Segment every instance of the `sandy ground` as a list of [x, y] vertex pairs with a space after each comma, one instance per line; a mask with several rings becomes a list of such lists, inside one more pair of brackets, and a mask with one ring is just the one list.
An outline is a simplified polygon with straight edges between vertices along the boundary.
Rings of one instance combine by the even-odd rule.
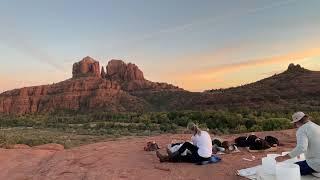
[[[0, 149], [0, 180], [31, 180], [42, 180], [46, 179], [53, 180], [97, 180], [104, 179], [108, 180], [117, 179], [161, 179], [165, 180], [178, 179], [184, 180], [209, 179], [230, 180], [237, 179], [243, 179], [236, 175], [236, 170], [257, 165], [261, 163], [261, 158], [268, 153], [250, 153], [242, 148], [240, 153], [233, 154], [221, 155], [222, 162], [215, 164], [200, 166], [192, 164], [182, 163], [160, 163], [154, 152], [147, 152], [142, 149], [148, 141], [155, 141], [162, 147], [161, 152], [165, 153], [165, 146], [175, 140], [180, 141], [189, 140], [191, 135], [185, 134], [168, 134], [151, 137], [137, 137], [125, 138], [114, 141], [110, 141], [87, 145], [67, 150], [24, 149]], [[268, 135], [272, 135], [279, 138], [283, 145], [279, 148], [278, 152], [287, 151], [294, 147], [295, 143], [295, 130], [287, 130], [276, 132], [267, 132], [255, 133], [261, 137]], [[226, 140], [231, 140], [240, 135], [228, 135], [220, 137]], [[253, 154], [257, 159], [251, 162], [243, 160], [243, 158], [251, 158]]]

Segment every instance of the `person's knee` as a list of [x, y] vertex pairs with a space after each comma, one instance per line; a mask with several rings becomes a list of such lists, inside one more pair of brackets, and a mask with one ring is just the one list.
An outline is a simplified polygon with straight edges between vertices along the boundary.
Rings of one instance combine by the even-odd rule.
[[313, 173], [314, 171], [307, 163], [306, 161], [303, 161], [295, 163], [295, 164], [299, 165], [300, 170], [300, 174], [303, 176], [308, 175]]

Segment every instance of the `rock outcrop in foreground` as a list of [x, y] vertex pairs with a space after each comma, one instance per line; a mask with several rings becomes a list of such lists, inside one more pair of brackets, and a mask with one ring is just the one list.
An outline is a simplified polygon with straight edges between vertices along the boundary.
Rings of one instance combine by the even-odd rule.
[[120, 60], [111, 60], [108, 64], [106, 71], [101, 66], [101, 73], [99, 62], [90, 57], [84, 57], [81, 61], [74, 63], [72, 70], [72, 78], [55, 84], [29, 87], [8, 91], [0, 94], [0, 113], [11, 114], [22, 114], [48, 112], [59, 110], [73, 110], [77, 111], [92, 110], [101, 110], [114, 112], [133, 111], [143, 111], [150, 110], [150, 105], [143, 99], [130, 94], [128, 91], [182, 91], [179, 88], [165, 83], [156, 83], [148, 81], [144, 78], [143, 73], [137, 66], [131, 63], [127, 64]]
[[[199, 179], [203, 180], [220, 179], [227, 180], [242, 179], [234, 173], [239, 169], [255, 166], [261, 163], [261, 158], [265, 156], [269, 152], [254, 154], [255, 160], [251, 162], [242, 160], [244, 158], [251, 159], [252, 155], [242, 148], [240, 153], [230, 154], [220, 156], [223, 160], [219, 163], [210, 165], [198, 166], [193, 164], [179, 163], [160, 163], [154, 152], [147, 152], [142, 149], [148, 141], [155, 141], [163, 148], [159, 151], [165, 152], [165, 147], [174, 140], [184, 141], [190, 139], [190, 135], [161, 135], [153, 137], [141, 138], [133, 138], [97, 143], [66, 150], [56, 148], [52, 148], [52, 145], [39, 148], [15, 149], [0, 149], [0, 180], [16, 180], [20, 179], [37, 180], [75, 180], [84, 179], [89, 180], [94, 179], [98, 180], [127, 179], [139, 179], [143, 180], [148, 179], [179, 179], [184, 180]], [[258, 137], [263, 137], [267, 135], [278, 137], [284, 146], [280, 146], [278, 153], [290, 150], [295, 145], [295, 131], [289, 129], [288, 131], [257, 133]], [[220, 138], [231, 141], [239, 135], [228, 135]]]

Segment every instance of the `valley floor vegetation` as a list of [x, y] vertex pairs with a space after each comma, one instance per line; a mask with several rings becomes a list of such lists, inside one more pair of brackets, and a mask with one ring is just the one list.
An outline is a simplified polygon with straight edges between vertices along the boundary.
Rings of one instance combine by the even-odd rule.
[[[0, 115], [0, 147], [7, 147], [13, 144], [26, 144], [32, 146], [50, 143], [58, 143], [63, 145], [68, 148], [109, 139], [113, 139], [125, 136], [149, 136], [164, 133], [185, 133], [187, 124], [192, 121], [198, 123], [201, 128], [208, 130], [212, 133], [217, 134], [244, 133], [251, 132], [281, 130], [293, 128], [290, 121], [293, 111], [282, 112], [262, 111], [257, 111], [249, 109], [243, 109], [239, 110], [222, 110], [200, 111], [155, 112], [145, 113], [121, 113], [99, 112], [87, 112], [83, 113], [79, 112], [61, 111], [48, 114], [20, 115]], [[305, 112], [309, 114], [316, 123], [320, 124], [320, 112]]]

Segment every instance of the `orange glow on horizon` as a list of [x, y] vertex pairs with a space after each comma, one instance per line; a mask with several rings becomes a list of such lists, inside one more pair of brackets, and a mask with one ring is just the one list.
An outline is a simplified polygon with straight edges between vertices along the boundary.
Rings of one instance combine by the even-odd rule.
[[[255, 59], [233, 64], [228, 64], [205, 69], [199, 70], [195, 72], [187, 74], [177, 74], [171, 78], [175, 79], [175, 81], [180, 83], [178, 85], [186, 89], [195, 91], [199, 91], [207, 89], [218, 88], [224, 88], [232, 86], [236, 86], [248, 82], [237, 82], [239, 81], [231, 82], [225, 82], [223, 77], [227, 74], [234, 73], [243, 70], [251, 68], [266, 68], [266, 67], [272, 71], [269, 66], [278, 64], [281, 65], [286, 65], [286, 66], [290, 63], [299, 63], [307, 58], [314, 57], [320, 55], [320, 48], [314, 48], [308, 49], [302, 51], [290, 53], [283, 55], [276, 56], [258, 59]], [[257, 77], [251, 77], [251, 79], [247, 79], [247, 81], [255, 81], [260, 79], [254, 79]], [[219, 82], [219, 85], [215, 87], [209, 87], [209, 85], [215, 84]], [[247, 72], [240, 72], [245, 74]]]

